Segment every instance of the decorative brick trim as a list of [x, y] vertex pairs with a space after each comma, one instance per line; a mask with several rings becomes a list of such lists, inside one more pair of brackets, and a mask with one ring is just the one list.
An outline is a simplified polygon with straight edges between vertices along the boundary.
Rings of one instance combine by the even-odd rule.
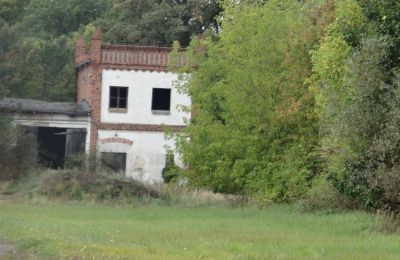
[[111, 143], [119, 143], [126, 144], [131, 146], [133, 145], [133, 141], [132, 141], [128, 139], [116, 137], [111, 137], [113, 138], [108, 138], [100, 139], [100, 143], [102, 144]]
[[139, 70], [144, 71], [161, 72], [165, 72], [169, 71], [167, 67], [166, 66], [162, 66], [144, 65], [137, 65], [117, 64], [101, 64], [102, 68], [108, 70]]
[[[167, 67], [169, 60], [169, 55], [173, 48], [159, 47], [136, 46], [118, 45], [112, 45], [104, 46], [103, 44], [101, 51], [101, 63], [109, 66], [116, 65], [132, 66], [136, 67], [141, 66], [151, 70], [154, 67], [157, 71], [159, 67]], [[182, 50], [180, 55], [176, 59], [176, 65], [181, 66], [187, 65], [189, 62], [185, 52]]]
[[172, 48], [170, 47], [149, 46], [128, 45], [114, 45], [104, 44], [103, 46], [102, 44], [102, 49], [120, 50], [124, 50], [143, 51], [162, 52], [168, 52], [172, 51]]
[[139, 131], [160, 132], [164, 132], [168, 130], [170, 130], [174, 132], [178, 132], [183, 129], [185, 128], [185, 126], [169, 125], [156, 125], [136, 124], [123, 124], [103, 123], [99, 123], [97, 128], [100, 130], [120, 130]]

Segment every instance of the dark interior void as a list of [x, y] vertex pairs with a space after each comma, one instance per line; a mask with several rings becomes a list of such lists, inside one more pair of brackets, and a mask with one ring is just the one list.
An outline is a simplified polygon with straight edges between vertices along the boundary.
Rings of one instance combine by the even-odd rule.
[[102, 165], [106, 170], [119, 174], [123, 175], [125, 174], [126, 166], [126, 153], [118, 153], [106, 152], [102, 152], [101, 155], [101, 161]]
[[170, 111], [171, 91], [171, 89], [165, 89], [157, 88], [153, 88], [152, 99], [152, 110], [169, 111]]
[[65, 158], [66, 131], [66, 128], [58, 128], [42, 127], [38, 127], [38, 159], [39, 163], [50, 168], [58, 169], [63, 167]]

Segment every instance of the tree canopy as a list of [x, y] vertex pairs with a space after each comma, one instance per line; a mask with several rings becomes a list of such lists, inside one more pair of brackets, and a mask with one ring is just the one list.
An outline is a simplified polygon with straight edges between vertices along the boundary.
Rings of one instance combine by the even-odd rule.
[[187, 45], [193, 35], [201, 33], [206, 29], [218, 30], [218, 24], [214, 17], [221, 11], [218, 0], [208, 1], [189, 0], [185, 1], [159, 0], [89, 0], [81, 1], [23, 0], [19, 1], [7, 0], [0, 0], [0, 95], [5, 95], [17, 97], [62, 101], [73, 100], [75, 93], [74, 56], [74, 47], [78, 34], [89, 35], [96, 27], [100, 27], [104, 33], [105, 40], [111, 43], [170, 46], [174, 40], [180, 41], [182, 45]]
[[[220, 34], [211, 36], [202, 42], [207, 51], [198, 53], [195, 61], [198, 66], [183, 88], [191, 95], [193, 102], [192, 112], [193, 117], [184, 134], [178, 137], [180, 151], [188, 167], [186, 175], [193, 185], [209, 187], [217, 191], [249, 194], [257, 197], [262, 201], [292, 201], [304, 197], [312, 185], [319, 185], [317, 179], [327, 179], [342, 193], [368, 206], [396, 210], [400, 209], [399, 187], [400, 174], [399, 103], [399, 32], [398, 1], [365, 1], [361, 0], [313, 1], [271, 1], [256, 1], [225, 2]], [[194, 54], [199, 43], [193, 43]]]

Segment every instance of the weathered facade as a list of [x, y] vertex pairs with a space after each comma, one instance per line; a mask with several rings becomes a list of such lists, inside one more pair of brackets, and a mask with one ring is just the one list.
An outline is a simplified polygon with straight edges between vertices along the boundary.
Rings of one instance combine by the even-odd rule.
[[[191, 102], [189, 97], [178, 92], [173, 83], [178, 80], [177, 74], [167, 70], [169, 54], [172, 48], [117, 45], [102, 45], [100, 32], [96, 31], [92, 37], [89, 51], [86, 50], [83, 38], [78, 41], [76, 47], [77, 95], [77, 102], [88, 102], [91, 108], [90, 149], [99, 159], [108, 158], [116, 171], [122, 172], [127, 176], [147, 182], [156, 182], [162, 180], [161, 173], [166, 161], [166, 148], [174, 149], [174, 141], [166, 139], [164, 132], [167, 129], [178, 131], [185, 126], [185, 119], [189, 119], [190, 115], [181, 110], [179, 106], [190, 106]], [[182, 59], [178, 65], [183, 65], [186, 61]], [[176, 157], [176, 164], [181, 165], [180, 161]]]
[[22, 134], [18, 141], [23, 145], [20, 149], [29, 150], [29, 158], [23, 158], [34, 161], [38, 161], [47, 165], [53, 168], [62, 168], [66, 158], [79, 154], [88, 153], [89, 149], [90, 117], [90, 106], [85, 102], [73, 103], [75, 102], [49, 102], [33, 100], [5, 98], [0, 101], [0, 111], [13, 118], [16, 129], [16, 134]]
[[[174, 149], [174, 141], [165, 137], [165, 130], [180, 131], [185, 125], [185, 120], [190, 119], [190, 114], [182, 111], [181, 106], [191, 106], [191, 99], [186, 95], [178, 92], [174, 85], [178, 79], [177, 74], [172, 72], [167, 69], [169, 55], [172, 48], [116, 45], [103, 45], [100, 31], [96, 31], [92, 36], [90, 48], [86, 48], [85, 44], [82, 38], [77, 41], [75, 58], [77, 81], [76, 103], [51, 103], [36, 101], [26, 101], [30, 105], [26, 110], [17, 109], [13, 111], [12, 106], [25, 107], [25, 101], [21, 100], [16, 101], [19, 105], [6, 105], [7, 101], [1, 101], [13, 115], [16, 124], [24, 126], [38, 127], [37, 140], [41, 140], [42, 136], [52, 137], [64, 135], [65, 139], [52, 141], [62, 146], [66, 155], [72, 148], [76, 153], [78, 137], [68, 143], [68, 136], [79, 133], [83, 149], [87, 153], [96, 154], [98, 161], [107, 164], [117, 172], [136, 179], [147, 182], [157, 182], [162, 181], [161, 172], [165, 166], [167, 149]], [[176, 65], [182, 65], [186, 62], [183, 57]], [[38, 111], [47, 104], [51, 109]], [[179, 158], [175, 156], [176, 165], [181, 165]], [[33, 102], [38, 107], [32, 108]], [[43, 130], [44, 125], [49, 128]]]

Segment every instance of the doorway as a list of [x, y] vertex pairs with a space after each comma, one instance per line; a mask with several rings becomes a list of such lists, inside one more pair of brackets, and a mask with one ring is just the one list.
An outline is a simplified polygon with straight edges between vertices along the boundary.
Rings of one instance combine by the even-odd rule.
[[67, 128], [38, 127], [38, 132], [37, 138], [38, 142], [38, 161], [40, 164], [50, 168], [56, 169], [63, 168], [65, 159], [66, 129]]

